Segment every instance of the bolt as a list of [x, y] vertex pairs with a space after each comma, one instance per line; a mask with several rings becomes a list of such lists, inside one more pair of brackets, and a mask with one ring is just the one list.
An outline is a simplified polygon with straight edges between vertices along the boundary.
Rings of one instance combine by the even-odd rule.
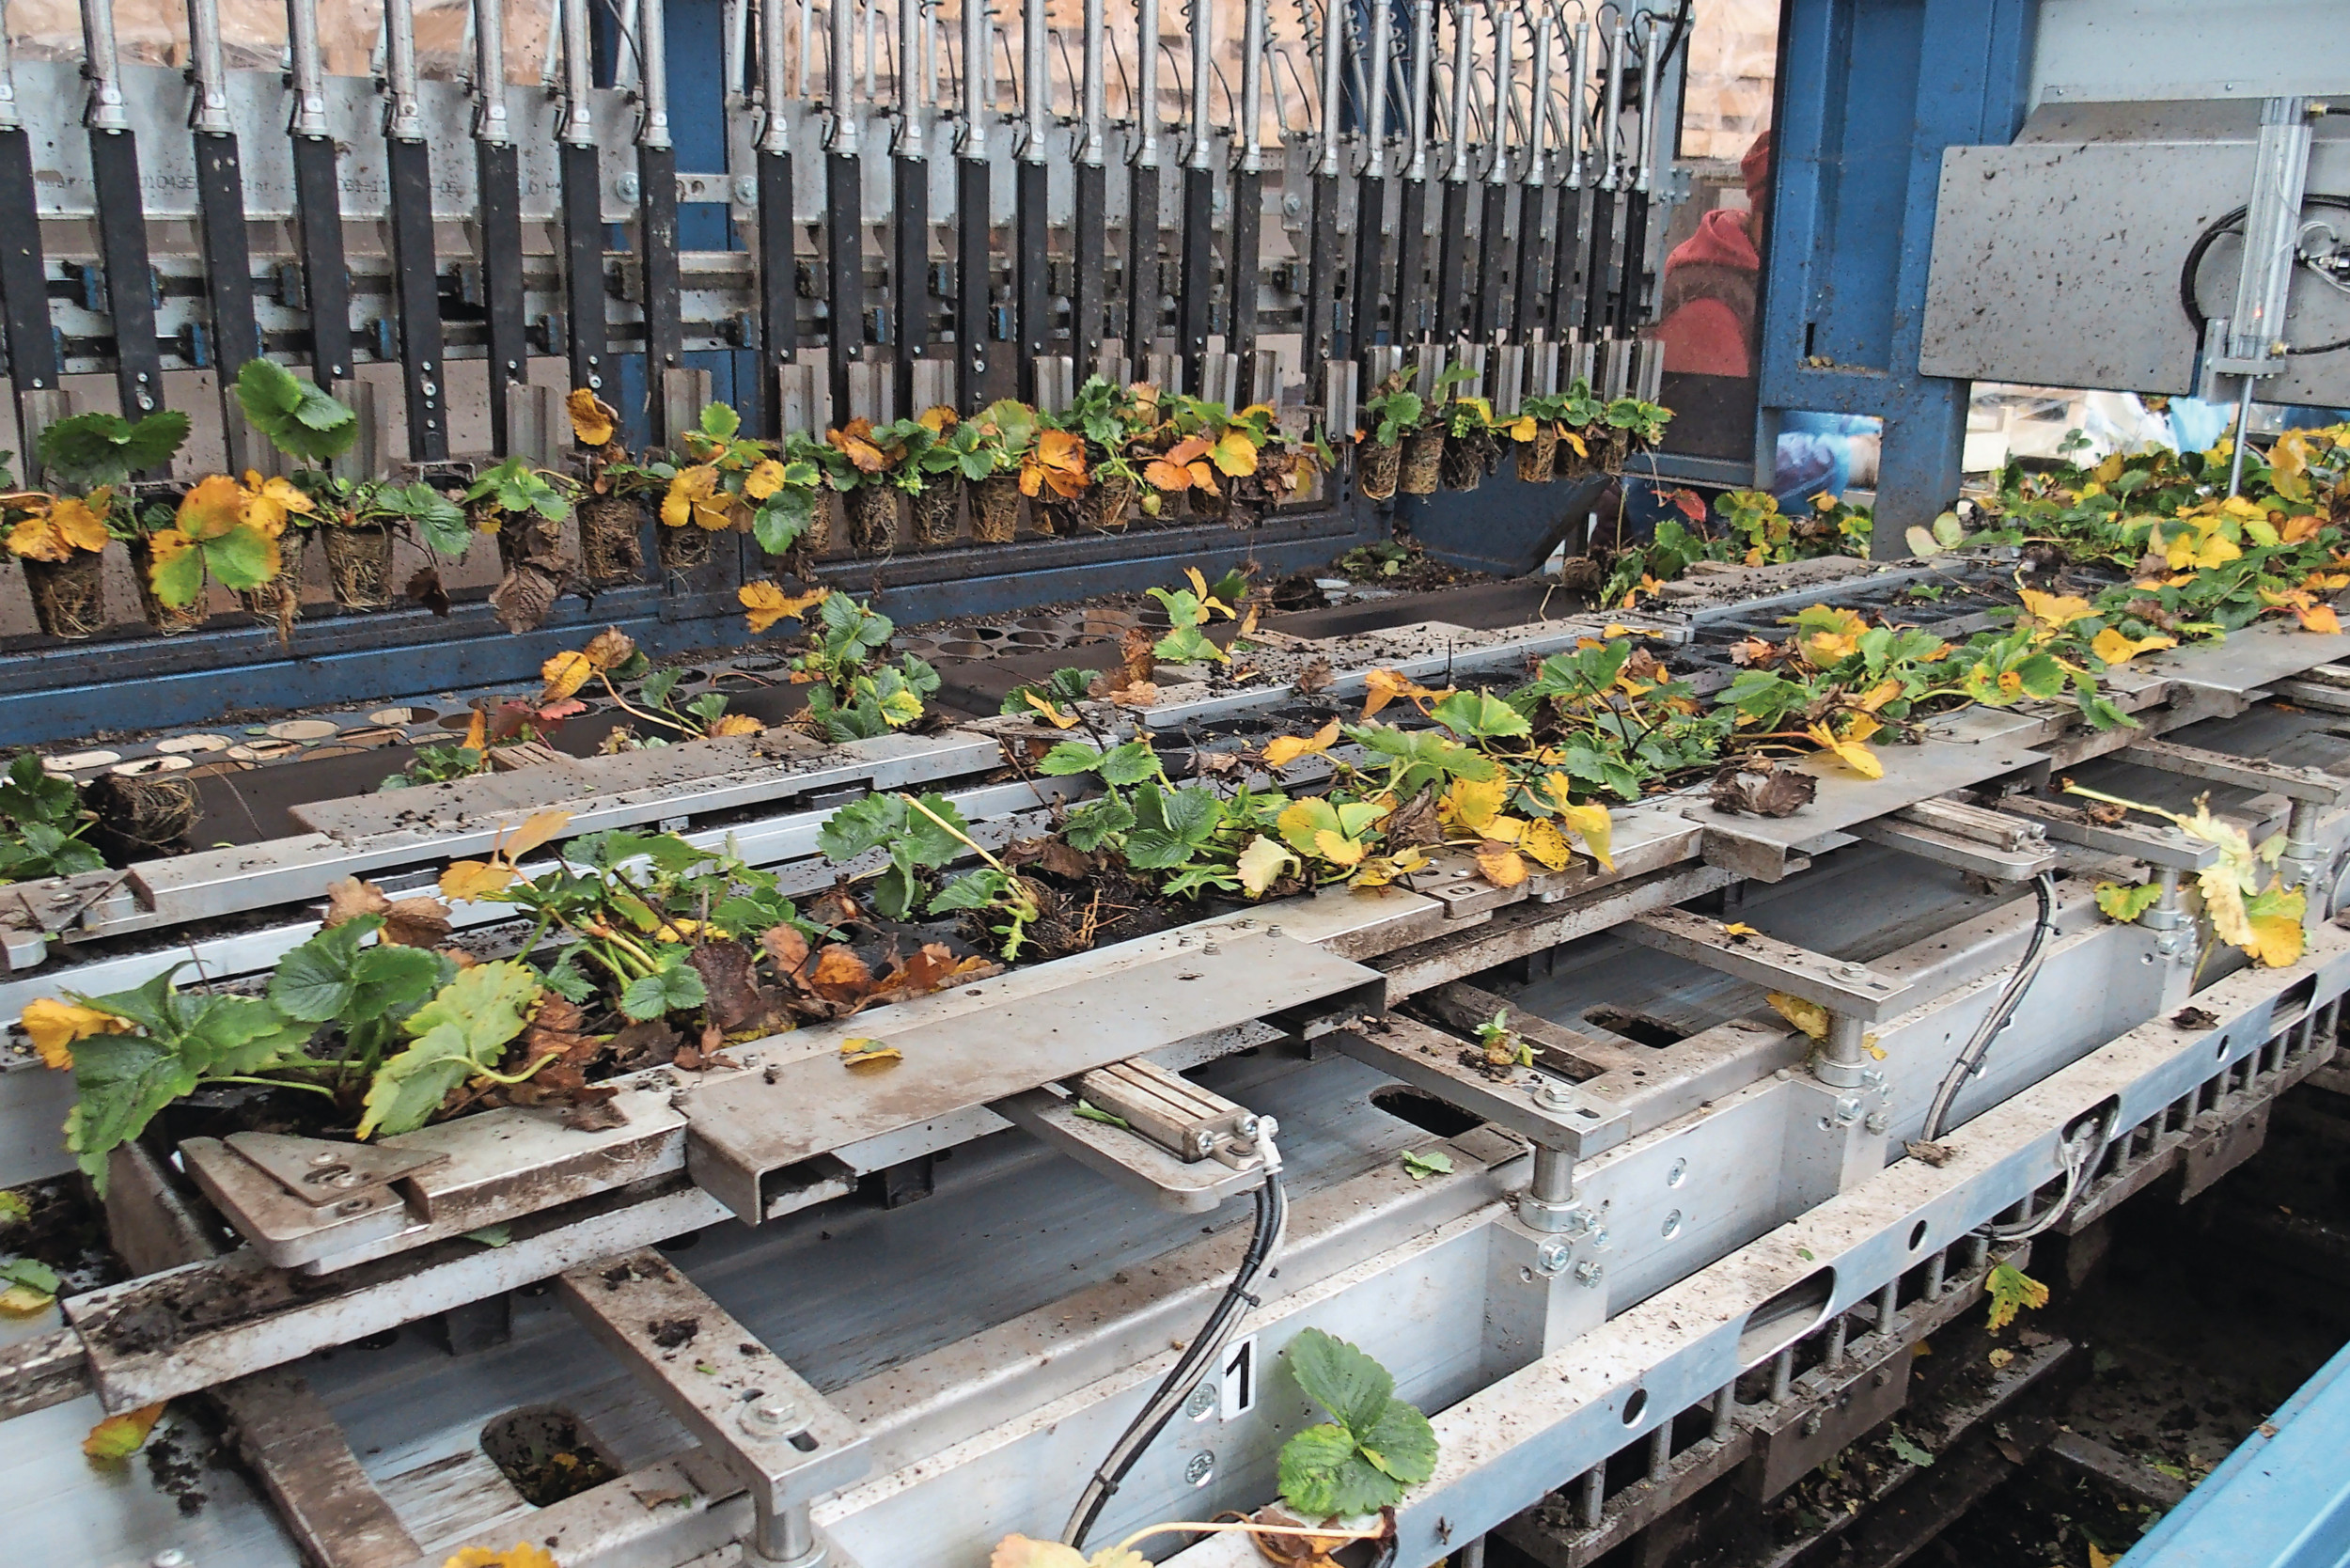
[[1801, 1432], [1804, 1436], [1810, 1437], [1818, 1435], [1823, 1428], [1823, 1421], [1820, 1414], [1814, 1413], [1806, 1417], [1801, 1423]]
[[1604, 1266], [1592, 1260], [1585, 1260], [1575, 1265], [1574, 1272], [1577, 1280], [1585, 1286], [1594, 1286], [1600, 1283], [1604, 1276]]
[[1866, 1131], [1873, 1135], [1883, 1135], [1888, 1130], [1889, 1120], [1884, 1112], [1872, 1112], [1865, 1118], [1863, 1125]]
[[350, 1189], [363, 1184], [363, 1178], [352, 1172], [345, 1171], [331, 1178], [328, 1184], [338, 1189]]
[[1211, 956], [1217, 955], [1220, 950], [1218, 945], [1214, 941], [1211, 940], [1204, 943], [1202, 949], [1205, 954]]
[[1279, 938], [1283, 933], [1283, 928], [1278, 924], [1272, 924], [1267, 927], [1267, 935]]
[[1252, 929], [1255, 923], [1253, 917], [1240, 917], [1235, 924], [1242, 929]]
[[758, 196], [758, 182], [755, 176], [744, 175], [736, 178], [733, 183], [733, 199], [739, 205], [749, 205], [755, 202]]
[[1594, 1248], [1603, 1248], [1608, 1244], [1609, 1234], [1605, 1226], [1594, 1221], [1587, 1225], [1586, 1231], [1587, 1238]]
[[1194, 1388], [1185, 1404], [1186, 1414], [1194, 1420], [1205, 1420], [1214, 1410], [1217, 1403], [1217, 1388], [1213, 1385], [1204, 1381]]
[[623, 174], [615, 181], [615, 194], [622, 202], [634, 202], [638, 197], [641, 189], [637, 177], [633, 174]]
[[1212, 1152], [1214, 1144], [1214, 1136], [1208, 1129], [1200, 1129], [1195, 1133], [1192, 1141], [1194, 1149], [1202, 1156]]
[[1194, 1455], [1187, 1462], [1183, 1472], [1185, 1480], [1195, 1487], [1205, 1486], [1213, 1477], [1215, 1460], [1213, 1451], [1203, 1450]]
[[1531, 1090], [1532, 1097], [1537, 1104], [1548, 1109], [1563, 1109], [1573, 1105], [1574, 1100], [1572, 1091], [1567, 1086], [1546, 1076], [1534, 1084]]
[[157, 1553], [150, 1560], [150, 1568], [192, 1568], [193, 1560], [185, 1551], [173, 1546]]
[[801, 1422], [796, 1407], [787, 1400], [776, 1398], [761, 1398], [745, 1405], [739, 1418], [739, 1425], [747, 1433], [757, 1436], [776, 1437], [788, 1435], [800, 1428]]
[[1572, 1245], [1564, 1241], [1553, 1239], [1542, 1243], [1537, 1253], [1537, 1268], [1544, 1278], [1554, 1278], [1565, 1269], [1572, 1257]]
[[1835, 1116], [1839, 1122], [1847, 1123], [1859, 1119], [1861, 1112], [1861, 1103], [1857, 1096], [1844, 1095], [1838, 1098], [1835, 1103]]
[[1250, 1114], [1245, 1114], [1235, 1121], [1235, 1129], [1242, 1138], [1254, 1140], [1260, 1129], [1259, 1118]]
[[308, 1163], [314, 1167], [329, 1167], [340, 1163], [341, 1156], [333, 1152], [321, 1152], [310, 1156]]
[[369, 1206], [370, 1200], [364, 1197], [353, 1197], [343, 1200], [334, 1205], [334, 1213], [344, 1215], [350, 1215], [361, 1212]]
[[1838, 978], [1848, 980], [1858, 980], [1866, 974], [1865, 966], [1851, 963], [1840, 963], [1835, 967], [1834, 972]]
[[1891, 1374], [1887, 1369], [1879, 1368], [1872, 1375], [1872, 1382], [1873, 1387], [1882, 1388], [1889, 1384]]

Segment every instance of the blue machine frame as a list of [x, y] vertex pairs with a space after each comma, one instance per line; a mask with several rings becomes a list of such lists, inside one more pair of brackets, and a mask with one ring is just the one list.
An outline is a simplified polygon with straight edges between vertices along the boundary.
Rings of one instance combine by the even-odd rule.
[[1942, 151], [1951, 145], [2008, 144], [2023, 126], [2038, 0], [1784, 0], [1776, 100], [1773, 193], [1762, 314], [1758, 454], [1767, 475], [1781, 411], [1799, 410], [1873, 416], [1885, 419], [1876, 514], [1877, 556], [1900, 555], [1906, 527], [1929, 521], [1958, 490], [1970, 383], [1921, 374], [1919, 364]]

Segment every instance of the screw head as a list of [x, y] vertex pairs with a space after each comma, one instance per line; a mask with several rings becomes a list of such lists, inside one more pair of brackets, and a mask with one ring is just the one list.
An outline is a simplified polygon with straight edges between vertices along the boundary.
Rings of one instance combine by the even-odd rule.
[[1202, 949], [1205, 954], [1213, 956], [1218, 954], [1220, 950], [1217, 943], [1211, 940], [1204, 943]]
[[184, 1550], [172, 1546], [158, 1553], [150, 1560], [150, 1568], [192, 1568], [193, 1560]]
[[1215, 1460], [1213, 1451], [1203, 1450], [1193, 1455], [1186, 1463], [1183, 1473], [1185, 1481], [1195, 1487], [1205, 1486], [1214, 1476]]
[[1193, 1389], [1184, 1405], [1186, 1414], [1195, 1421], [1203, 1420], [1213, 1414], [1218, 1403], [1218, 1391], [1214, 1385], [1204, 1381]]
[[1565, 1269], [1572, 1258], [1572, 1245], [1564, 1241], [1553, 1239], [1542, 1243], [1537, 1251], [1537, 1269], [1545, 1278], [1555, 1277]]
[[738, 1424], [747, 1433], [757, 1436], [786, 1436], [799, 1428], [800, 1420], [796, 1407], [788, 1401], [778, 1398], [761, 1398], [745, 1404], [738, 1419]]
[[1537, 1104], [1548, 1109], [1562, 1109], [1571, 1106], [1574, 1102], [1573, 1092], [1567, 1086], [1545, 1077], [1532, 1086], [1531, 1094]]
[[309, 1156], [308, 1164], [314, 1167], [321, 1168], [334, 1166], [340, 1163], [342, 1157], [334, 1152], [322, 1151]]
[[1807, 1437], [1817, 1436], [1823, 1428], [1822, 1417], [1815, 1413], [1805, 1418], [1801, 1424], [1802, 1435]]
[[1848, 1123], [1860, 1118], [1862, 1105], [1857, 1096], [1846, 1095], [1839, 1097], [1834, 1105], [1837, 1121]]
[[1873, 1135], [1884, 1135], [1889, 1127], [1889, 1120], [1884, 1112], [1875, 1112], [1870, 1114], [1864, 1121], [1864, 1129]]
[[1270, 936], [1278, 937], [1283, 934], [1283, 928], [1278, 924], [1268, 925], [1266, 933]]
[[1851, 963], [1840, 963], [1835, 967], [1834, 972], [1838, 978], [1853, 980], [1861, 978], [1866, 972], [1865, 966]]
[[1575, 1265], [1574, 1273], [1578, 1281], [1587, 1286], [1596, 1286], [1604, 1277], [1604, 1266], [1595, 1261], [1586, 1260]]

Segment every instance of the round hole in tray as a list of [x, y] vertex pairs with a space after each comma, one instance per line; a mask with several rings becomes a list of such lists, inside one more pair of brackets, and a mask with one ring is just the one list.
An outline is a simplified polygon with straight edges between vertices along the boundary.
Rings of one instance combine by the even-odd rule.
[[43, 765], [50, 772], [75, 772], [108, 766], [121, 760], [121, 753], [110, 750], [97, 749], [86, 751], [43, 757]]
[[988, 644], [973, 641], [960, 641], [941, 645], [938, 651], [950, 656], [968, 658], [987, 657], [992, 651]]
[[298, 719], [276, 722], [267, 726], [265, 731], [271, 738], [304, 744], [325, 740], [338, 733], [340, 727], [333, 721], [324, 719]]
[[202, 733], [170, 737], [157, 743], [155, 749], [164, 755], [177, 755], [215, 752], [227, 749], [232, 743], [226, 737], [214, 734]]
[[436, 711], [427, 707], [406, 706], [392, 706], [372, 711], [366, 715], [370, 723], [387, 726], [429, 723], [438, 716]]
[[1062, 639], [1042, 631], [1025, 630], [1011, 634], [1010, 640], [1022, 646], [1036, 647], [1058, 647]]
[[194, 765], [185, 756], [162, 755], [133, 760], [114, 765], [108, 771], [116, 776], [150, 776], [185, 770]]

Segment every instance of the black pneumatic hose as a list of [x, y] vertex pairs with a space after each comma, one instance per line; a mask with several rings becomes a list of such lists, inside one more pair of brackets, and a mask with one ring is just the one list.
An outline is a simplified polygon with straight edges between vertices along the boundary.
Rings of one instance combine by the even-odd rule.
[[1188, 1349], [1110, 1450], [1082, 1493], [1063, 1533], [1063, 1544], [1081, 1549], [1087, 1535], [1132, 1466], [1179, 1409], [1216, 1357], [1247, 1309], [1258, 1303], [1248, 1288], [1277, 1254], [1286, 1227], [1287, 1197], [1277, 1170], [1268, 1168], [1263, 1184], [1257, 1189], [1255, 1228], [1239, 1270]]
[[2039, 916], [2024, 953], [2002, 992], [1940, 1084], [1927, 1114], [1920, 1138], [1929, 1143], [1940, 1139], [1955, 1095], [1967, 1079], [1979, 1073], [1998, 1034], [2006, 1027], [2041, 967], [2045, 942], [2054, 926], [2054, 874], [2044, 872], [2033, 880]]

